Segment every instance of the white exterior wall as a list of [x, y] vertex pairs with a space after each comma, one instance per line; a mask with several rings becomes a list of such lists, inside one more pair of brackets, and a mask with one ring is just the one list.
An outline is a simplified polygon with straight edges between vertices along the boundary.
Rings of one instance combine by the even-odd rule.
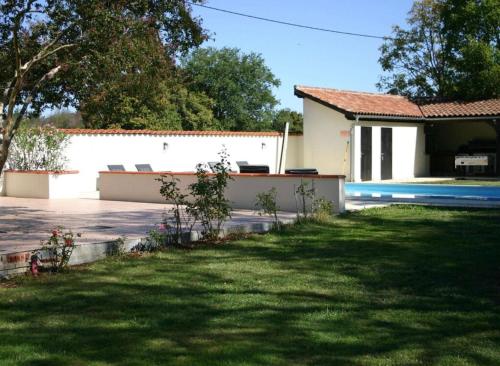
[[82, 189], [81, 186], [82, 182], [77, 172], [65, 172], [61, 173], [41, 172], [25, 172], [5, 171], [5, 192], [8, 197], [31, 198], [55, 199], [64, 198], [78, 198]]
[[[67, 169], [79, 170], [81, 179], [85, 182], [84, 192], [95, 191], [99, 171], [108, 171], [107, 165], [123, 165], [127, 171], [136, 171], [135, 164], [151, 164], [153, 171], [195, 171], [197, 163], [203, 163], [219, 160], [218, 153], [225, 147], [229, 154], [232, 167], [237, 170], [236, 161], [247, 161], [251, 164], [260, 165], [269, 165], [271, 173], [275, 173], [278, 168], [280, 156], [282, 138], [278, 136], [268, 136], [248, 135], [244, 136], [210, 135], [174, 135], [118, 134], [80, 134], [72, 135], [66, 153], [68, 160]], [[286, 167], [301, 167], [301, 136], [289, 136]]]
[[320, 174], [340, 174], [349, 177], [350, 173], [350, 131], [353, 124], [344, 117], [344, 115], [334, 110], [304, 97], [303, 101], [304, 131], [303, 139], [304, 149], [304, 167], [309, 168], [317, 168]]
[[402, 180], [429, 175], [429, 158], [425, 153], [425, 144], [424, 125], [419, 123], [383, 122], [373, 122], [363, 121], [358, 123], [355, 129], [355, 181], [361, 181], [361, 127], [372, 127], [372, 180], [376, 181], [381, 179], [381, 128], [392, 128], [393, 134], [392, 139], [393, 145], [392, 150], [392, 175], [394, 180]]
[[[361, 126], [372, 127], [372, 180], [381, 180], [381, 127], [393, 128], [393, 179], [408, 179], [429, 174], [429, 160], [425, 153], [425, 144], [424, 125], [420, 123], [382, 122], [361, 121], [357, 123], [349, 120], [341, 113], [304, 97], [304, 166], [317, 168], [321, 174], [345, 174], [348, 180], [361, 181]], [[351, 167], [351, 155], [354, 161]], [[350, 169], [354, 170], [351, 178]]]
[[290, 135], [288, 139], [287, 151], [285, 168], [300, 168], [304, 167], [303, 150], [303, 135]]

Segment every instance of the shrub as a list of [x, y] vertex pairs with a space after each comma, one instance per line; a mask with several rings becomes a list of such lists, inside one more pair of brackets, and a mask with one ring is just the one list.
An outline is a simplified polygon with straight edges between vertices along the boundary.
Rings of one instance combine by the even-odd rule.
[[183, 228], [187, 228], [191, 231], [195, 221], [187, 212], [186, 207], [189, 203], [187, 199], [189, 195], [183, 194], [178, 186], [179, 179], [172, 176], [173, 175], [164, 175], [157, 179], [161, 183], [160, 194], [166, 199], [164, 200], [174, 205], [169, 211], [173, 217], [173, 221], [168, 215], [164, 217], [163, 222], [164, 227], [167, 228], [171, 237], [170, 240], [174, 245], [182, 244], [182, 238]]
[[8, 162], [10, 169], [19, 170], [36, 170], [59, 171], [64, 169], [67, 161], [64, 155], [64, 150], [69, 142], [69, 137], [55, 128], [50, 126], [42, 127], [23, 127], [19, 129], [10, 148]]
[[281, 227], [281, 223], [278, 218], [277, 211], [279, 210], [279, 206], [277, 204], [277, 191], [275, 187], [272, 187], [269, 191], [258, 193], [256, 199], [256, 205], [259, 209], [259, 215], [265, 214], [273, 218], [274, 222], [273, 222], [275, 229], [279, 229]]
[[120, 257], [125, 255], [126, 251], [125, 242], [126, 238], [125, 237], [121, 237], [111, 242], [110, 245], [108, 252], [108, 255]]
[[305, 218], [307, 218], [309, 213], [312, 211], [312, 202], [314, 202], [315, 190], [314, 181], [312, 181], [312, 185], [309, 189], [309, 182], [305, 182], [301, 179], [301, 183], [296, 187], [294, 192], [295, 196], [297, 210], [297, 214], [298, 218], [301, 214]]
[[208, 174], [203, 164], [198, 164], [196, 170], [196, 175], [197, 181], [189, 186], [190, 192], [193, 198], [192, 202], [188, 203], [187, 212], [198, 222], [202, 225], [204, 238], [210, 240], [218, 240], [224, 223], [231, 216], [231, 208], [228, 201], [225, 197], [225, 190], [231, 178], [229, 174], [230, 168], [227, 151], [223, 150], [219, 153], [220, 161], [215, 164], [213, 168], [215, 172], [212, 176]]
[[320, 221], [326, 221], [330, 218], [332, 217], [333, 206], [332, 202], [322, 197], [314, 200], [312, 204], [312, 213], [314, 218]]
[[132, 250], [134, 252], [154, 252], [159, 250], [165, 247], [166, 243], [167, 243], [169, 234], [164, 224], [160, 224], [157, 228], [152, 229], [148, 232], [148, 236], [140, 241]]
[[[63, 270], [67, 267], [75, 246], [75, 235], [70, 231], [63, 232], [63, 227], [59, 227], [51, 231], [53, 232], [47, 241], [42, 241], [41, 252], [46, 253], [49, 257], [45, 260], [45, 256], [41, 256], [42, 262], [49, 263], [51, 272], [59, 272]], [[80, 234], [76, 234], [77, 238], [81, 236]]]

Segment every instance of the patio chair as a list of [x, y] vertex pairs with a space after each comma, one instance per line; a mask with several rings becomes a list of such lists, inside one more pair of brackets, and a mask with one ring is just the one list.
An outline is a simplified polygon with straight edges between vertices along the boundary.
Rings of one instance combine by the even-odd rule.
[[248, 161], [236, 161], [236, 163], [238, 167], [240, 174], [241, 172], [241, 167], [243, 166], [247, 166], [249, 165]]
[[135, 164], [135, 166], [138, 172], [153, 172], [153, 170], [150, 164]]
[[125, 169], [124, 165], [118, 164], [120, 165], [107, 165], [109, 171], [125, 171]]

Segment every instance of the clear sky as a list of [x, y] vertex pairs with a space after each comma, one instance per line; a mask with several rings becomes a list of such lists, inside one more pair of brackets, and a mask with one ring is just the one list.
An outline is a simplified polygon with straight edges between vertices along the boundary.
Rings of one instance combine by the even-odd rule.
[[[281, 80], [281, 85], [276, 91], [276, 95], [281, 102], [281, 106], [290, 108], [298, 111], [302, 110], [301, 100], [293, 95], [293, 86], [297, 84], [363, 91], [377, 91], [375, 84], [378, 80], [381, 70], [378, 64], [379, 50], [382, 40], [339, 35], [285, 26], [218, 12], [193, 6], [194, 14], [203, 18], [204, 27], [211, 33], [213, 39], [205, 43], [204, 46], [226, 47], [237, 47], [243, 51], [260, 53], [276, 77]], [[407, 13], [412, 5], [413, 0], [209, 0], [206, 5], [238, 12], [295, 23], [345, 31], [386, 36], [390, 35], [392, 24], [404, 25]]]

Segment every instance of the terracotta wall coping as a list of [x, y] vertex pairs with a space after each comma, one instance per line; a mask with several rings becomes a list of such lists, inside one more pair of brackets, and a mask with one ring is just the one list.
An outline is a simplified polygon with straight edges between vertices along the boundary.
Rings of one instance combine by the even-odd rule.
[[52, 174], [53, 175], [75, 174], [77, 174], [80, 172], [77, 170], [72, 170], [54, 171], [50, 171], [34, 170], [30, 171], [20, 170], [5, 170], [6, 173], [12, 173], [27, 174], [48, 175]]
[[[252, 137], [278, 137], [283, 135], [283, 133], [275, 131], [219, 131], [215, 130], [211, 131], [203, 131], [163, 130], [135, 130], [113, 129], [88, 129], [77, 128], [73, 129], [59, 129], [60, 131], [70, 135], [142, 135], [165, 136], [229, 136]], [[302, 134], [300, 133], [289, 132], [289, 136], [302, 136]]]
[[[345, 175], [329, 175], [297, 174], [277, 174], [255, 173], [230, 173], [230, 176], [241, 177], [258, 177], [281, 178], [299, 178], [322, 179], [345, 179]], [[186, 176], [193, 176], [196, 174], [193, 172], [175, 172], [169, 171], [147, 172], [125, 171], [100, 171], [99, 174], [129, 175], [163, 175]], [[208, 173], [208, 175], [214, 175], [214, 173]]]

